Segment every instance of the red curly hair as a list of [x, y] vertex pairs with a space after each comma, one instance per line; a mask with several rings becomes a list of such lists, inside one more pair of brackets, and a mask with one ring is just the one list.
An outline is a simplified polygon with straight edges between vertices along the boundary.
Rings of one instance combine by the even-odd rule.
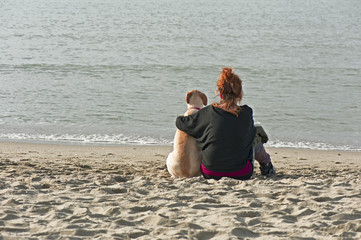
[[220, 108], [237, 116], [241, 108], [238, 104], [242, 99], [243, 95], [242, 85], [242, 81], [237, 74], [234, 73], [232, 68], [223, 68], [219, 79], [217, 83], [217, 88], [216, 93], [220, 95], [221, 99], [220, 103], [213, 103], [212, 106]]

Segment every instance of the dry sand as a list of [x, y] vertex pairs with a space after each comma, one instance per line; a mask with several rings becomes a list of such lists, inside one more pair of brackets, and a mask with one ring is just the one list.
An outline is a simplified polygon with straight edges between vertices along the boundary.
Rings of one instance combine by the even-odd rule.
[[253, 239], [361, 239], [361, 152], [320, 151], [268, 148], [278, 172], [277, 176], [269, 178], [260, 175], [258, 164], [254, 177], [247, 181], [239, 181], [225, 178], [219, 181], [206, 180], [201, 177], [186, 179], [171, 179], [165, 168], [166, 155], [173, 150], [168, 146], [95, 147], [89, 146], [68, 146], [15, 143], [0, 143], [0, 239]]

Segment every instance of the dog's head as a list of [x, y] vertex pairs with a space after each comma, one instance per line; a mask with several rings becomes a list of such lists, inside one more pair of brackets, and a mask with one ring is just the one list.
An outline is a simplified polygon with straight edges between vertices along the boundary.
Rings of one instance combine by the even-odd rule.
[[207, 96], [202, 92], [197, 90], [193, 90], [189, 92], [188, 92], [186, 96], [186, 101], [188, 105], [196, 106], [200, 108], [207, 105]]

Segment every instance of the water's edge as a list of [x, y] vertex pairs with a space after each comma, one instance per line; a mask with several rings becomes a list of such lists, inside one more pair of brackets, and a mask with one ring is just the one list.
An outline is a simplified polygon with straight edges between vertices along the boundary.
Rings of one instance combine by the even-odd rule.
[[[97, 139], [74, 139], [65, 139], [64, 137], [52, 138], [49, 136], [44, 136], [41, 138], [33, 138], [7, 137], [0, 137], [0, 142], [19, 143], [44, 144], [56, 145], [73, 146], [173, 146], [173, 140], [165, 139], [160, 139], [148, 138], [144, 137], [140, 139], [135, 138], [132, 140], [120, 140], [110, 139], [108, 135], [108, 140], [102, 139], [103, 140]], [[279, 148], [283, 148], [304, 149], [315, 150], [338, 151], [342, 151], [361, 152], [361, 149], [351, 145], [340, 146], [317, 142], [294, 142], [272, 141], [267, 142], [264, 147]]]

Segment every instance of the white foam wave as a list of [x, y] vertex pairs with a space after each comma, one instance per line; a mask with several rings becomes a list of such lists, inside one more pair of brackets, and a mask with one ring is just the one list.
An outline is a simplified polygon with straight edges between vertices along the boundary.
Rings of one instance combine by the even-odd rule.
[[48, 135], [44, 134], [38, 134], [16, 133], [9, 134], [0, 134], [0, 139], [16, 141], [16, 140], [21, 141], [49, 142], [57, 142], [73, 144], [104, 144], [127, 145], [167, 145], [172, 143], [166, 139], [162, 138], [157, 138], [145, 136], [136, 135], [132, 136], [128, 136], [121, 134], [116, 135], [96, 134], [85, 135], [67, 134], [52, 134]]
[[274, 141], [269, 141], [266, 145], [270, 147], [283, 148], [281, 147], [288, 148], [299, 148], [303, 149], [320, 150], [334, 150], [351, 151], [355, 151], [360, 152], [361, 150], [360, 148], [354, 146], [348, 145], [336, 145], [336, 146], [331, 144], [319, 142], [294, 142]]
[[[7, 133], [1, 134], [0, 132], [0, 139], [7, 141], [23, 141], [44, 142], [48, 142], [52, 143], [96, 145], [96, 144], [115, 145], [172, 145], [174, 140], [161, 137], [156, 137], [137, 135], [132, 135], [116, 134], [112, 135], [102, 134], [91, 134], [87, 135], [79, 134], [52, 134], [48, 135], [44, 134], [12, 133]], [[349, 145], [332, 145], [327, 143], [317, 142], [309, 142], [305, 141], [299, 142], [287, 142], [278, 140], [276, 141], [269, 141], [265, 146], [279, 148], [283, 147], [288, 148], [296, 148], [318, 150], [333, 150], [354, 151], [361, 152], [361, 148]]]

